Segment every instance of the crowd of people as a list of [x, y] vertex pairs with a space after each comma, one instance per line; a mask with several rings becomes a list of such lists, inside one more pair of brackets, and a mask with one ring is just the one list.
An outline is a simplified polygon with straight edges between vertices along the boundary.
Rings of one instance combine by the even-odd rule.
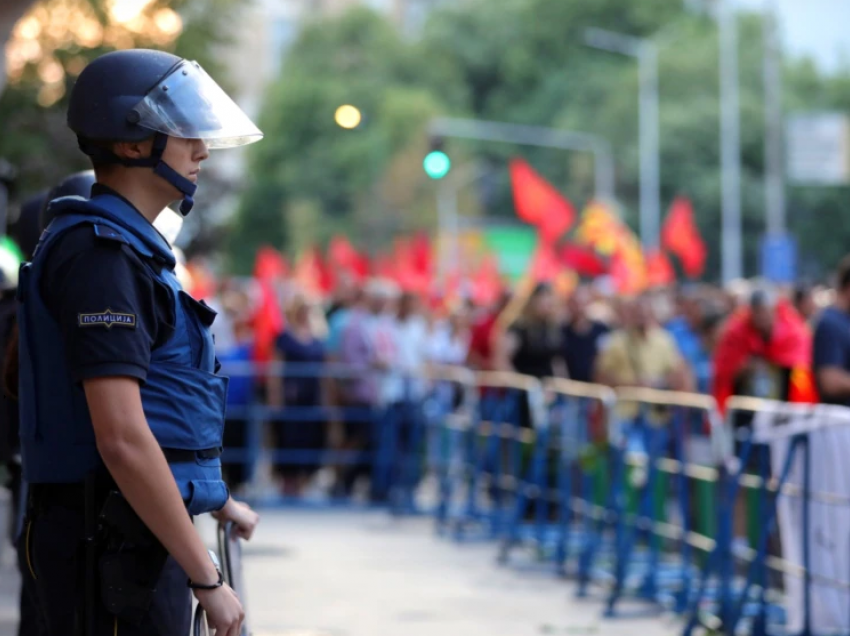
[[[293, 281], [281, 281], [279, 297], [285, 319], [266, 362], [258, 365], [253, 333], [252, 280], [227, 280], [210, 302], [221, 312], [215, 326], [219, 356], [231, 376], [229, 406], [235, 413], [256, 400], [282, 412], [301, 413], [313, 406], [403, 412], [411, 419], [427, 388], [426, 373], [436, 365], [463, 366], [473, 370], [508, 371], [540, 378], [553, 376], [613, 386], [634, 386], [714, 394], [721, 406], [733, 394], [797, 401], [825, 400], [844, 404], [850, 397], [845, 369], [850, 369], [850, 260], [839, 267], [835, 287], [774, 286], [762, 281], [742, 281], [725, 288], [698, 283], [655, 289], [633, 297], [621, 297], [607, 290], [604, 279], [580, 283], [566, 295], [546, 283], [521, 282], [512, 292], [506, 290], [494, 303], [482, 306], [462, 297], [448, 301], [403, 290], [386, 278], [340, 284], [330, 298], [320, 300], [304, 294]], [[277, 487], [286, 495], [305, 494], [324, 465], [322, 450], [365, 450], [375, 443], [364, 427], [327, 418], [293, 414], [267, 427], [269, 445], [278, 451], [272, 462]], [[362, 465], [335, 474], [339, 494], [350, 494], [358, 477], [369, 471]], [[238, 446], [245, 443], [244, 420], [230, 425], [227, 443]], [[241, 466], [229, 471], [235, 488], [250, 478]], [[286, 451], [313, 450], [311, 457], [289, 462]]]

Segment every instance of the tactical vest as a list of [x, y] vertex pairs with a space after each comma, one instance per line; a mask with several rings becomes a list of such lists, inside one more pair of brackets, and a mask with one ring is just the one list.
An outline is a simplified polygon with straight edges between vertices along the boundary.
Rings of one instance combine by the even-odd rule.
[[[156, 283], [168, 289], [173, 305], [175, 322], [173, 334], [166, 343], [153, 349], [146, 380], [141, 386], [142, 404], [149, 427], [162, 448], [180, 460], [168, 462], [188, 510], [192, 515], [222, 508], [229, 495], [221, 476], [220, 450], [222, 445], [225, 406], [228, 378], [217, 374], [218, 367], [210, 328], [216, 313], [184, 292], [174, 273], [175, 258], [169, 244], [142, 215], [119, 197], [104, 193], [88, 201], [74, 196], [52, 202], [56, 216], [41, 236], [32, 261], [21, 266], [19, 281], [20, 378], [21, 445], [24, 477], [29, 483], [70, 483], [83, 481], [88, 474], [102, 466], [83, 388], [68, 376], [65, 351], [59, 327], [43, 302], [39, 282], [52, 246], [71, 229], [88, 224], [100, 240], [117, 242], [135, 251]], [[125, 328], [105, 323], [128, 319], [108, 312], [93, 318], [80, 315], [79, 320], [102, 320], [104, 328]]]

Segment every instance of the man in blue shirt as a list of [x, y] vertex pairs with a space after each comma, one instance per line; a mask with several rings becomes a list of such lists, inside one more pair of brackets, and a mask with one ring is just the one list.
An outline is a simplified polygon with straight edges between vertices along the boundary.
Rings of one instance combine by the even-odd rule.
[[836, 275], [835, 301], [832, 306], [824, 310], [817, 319], [814, 337], [813, 358], [813, 367], [821, 402], [850, 406], [850, 254], [839, 263]]
[[712, 367], [711, 360], [701, 336], [702, 332], [702, 324], [705, 313], [704, 301], [699, 296], [698, 288], [686, 288], [681, 294], [679, 315], [667, 322], [666, 329], [673, 337], [681, 354], [691, 369], [695, 377], [698, 391], [706, 394], [709, 390], [712, 373]]

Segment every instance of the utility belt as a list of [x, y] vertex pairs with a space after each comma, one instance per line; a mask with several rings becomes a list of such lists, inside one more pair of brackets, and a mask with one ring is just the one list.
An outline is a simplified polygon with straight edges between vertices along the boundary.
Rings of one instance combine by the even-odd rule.
[[[30, 484], [29, 488], [31, 505], [41, 508], [56, 505], [66, 508], [83, 511], [85, 503], [86, 482], [68, 483]], [[220, 457], [222, 453], [222, 447], [215, 447], [196, 451], [190, 450], [163, 448], [163, 454], [169, 464], [184, 463], [190, 463], [200, 459], [212, 459]], [[95, 476], [95, 498], [99, 505], [103, 501], [110, 490], [118, 490], [116, 485], [106, 470], [102, 470]]]

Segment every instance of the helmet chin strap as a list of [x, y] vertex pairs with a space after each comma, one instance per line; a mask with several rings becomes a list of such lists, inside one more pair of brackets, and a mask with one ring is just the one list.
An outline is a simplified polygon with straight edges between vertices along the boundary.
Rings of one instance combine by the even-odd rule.
[[149, 157], [137, 159], [120, 158], [108, 150], [90, 143], [86, 139], [78, 138], [78, 143], [81, 150], [99, 163], [115, 163], [129, 167], [151, 167], [156, 175], [162, 178], [184, 195], [179, 208], [180, 212], [184, 217], [188, 215], [194, 204], [193, 197], [197, 189], [197, 185], [177, 172], [162, 159], [168, 140], [168, 135], [158, 132], [154, 136], [153, 146]]
[[182, 216], [187, 216], [192, 209], [194, 204], [193, 197], [197, 189], [197, 185], [177, 172], [161, 159], [168, 141], [168, 136], [162, 133], [156, 133], [151, 154], [151, 159], [156, 158], [156, 163], [154, 166], [154, 173], [164, 179], [184, 195], [180, 205], [179, 210]]

